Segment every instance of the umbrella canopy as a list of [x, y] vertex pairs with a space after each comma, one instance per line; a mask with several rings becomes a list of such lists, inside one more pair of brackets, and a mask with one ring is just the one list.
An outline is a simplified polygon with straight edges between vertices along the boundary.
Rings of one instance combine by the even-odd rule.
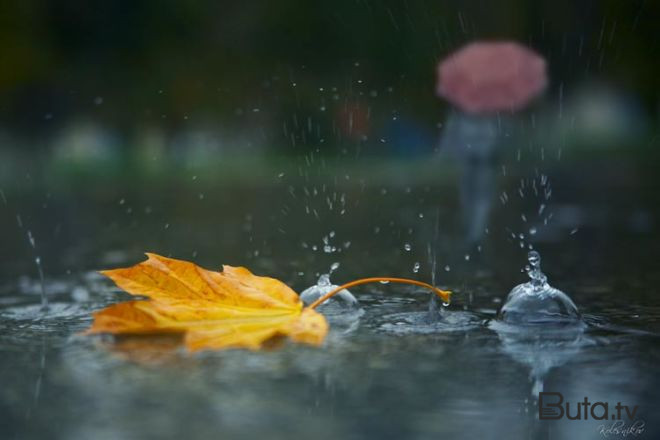
[[503, 111], [515, 111], [521, 109], [542, 92], [547, 84], [546, 64], [543, 58], [531, 50], [515, 42], [473, 42], [451, 54], [438, 65], [438, 80], [437, 93], [464, 111], [470, 113], [489, 113]]

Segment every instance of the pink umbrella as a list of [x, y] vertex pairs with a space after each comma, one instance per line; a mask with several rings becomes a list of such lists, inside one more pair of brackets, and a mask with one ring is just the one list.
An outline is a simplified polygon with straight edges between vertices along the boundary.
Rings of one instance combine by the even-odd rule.
[[491, 113], [501, 111], [515, 111], [524, 107], [544, 90], [547, 81], [545, 60], [533, 51], [515, 42], [475, 42], [465, 46], [451, 54], [438, 65], [438, 80], [437, 93], [467, 113]]

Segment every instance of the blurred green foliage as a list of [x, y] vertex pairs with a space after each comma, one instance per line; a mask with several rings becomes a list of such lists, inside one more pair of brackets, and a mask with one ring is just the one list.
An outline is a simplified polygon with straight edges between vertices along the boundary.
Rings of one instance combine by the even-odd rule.
[[0, 128], [32, 134], [60, 128], [65, 121], [83, 116], [129, 134], [138, 125], [155, 124], [176, 131], [189, 118], [238, 126], [245, 123], [235, 116], [260, 108], [262, 120], [316, 110], [320, 104], [319, 88], [337, 87], [343, 99], [361, 100], [353, 85], [357, 77], [367, 85], [366, 92], [396, 88], [396, 109], [427, 125], [434, 125], [442, 108], [433, 94], [434, 68], [439, 59], [463, 43], [475, 39], [515, 39], [530, 45], [548, 58], [554, 91], [561, 84], [576, 84], [587, 78], [605, 78], [639, 97], [647, 111], [657, 116], [659, 83], [657, 23], [660, 18], [660, 3], [641, 0], [543, 1], [505, 0], [501, 1], [351, 0], [317, 1], [287, 0], [214, 1], [134, 0], [92, 1], [82, 0], [19, 0], [0, 2]]

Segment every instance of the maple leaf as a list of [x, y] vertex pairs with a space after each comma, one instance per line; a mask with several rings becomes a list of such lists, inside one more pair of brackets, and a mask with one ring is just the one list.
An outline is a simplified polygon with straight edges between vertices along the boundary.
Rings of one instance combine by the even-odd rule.
[[87, 334], [107, 333], [129, 335], [179, 334], [183, 336], [183, 344], [190, 350], [237, 348], [260, 349], [285, 336], [293, 341], [318, 346], [324, 341], [329, 327], [324, 317], [314, 309], [329, 298], [345, 288], [378, 281], [387, 281], [419, 285], [431, 289], [445, 301], [449, 301], [449, 292], [443, 291], [423, 282], [398, 278], [366, 278], [348, 283], [333, 290], [306, 307], [294, 291], [277, 279], [253, 275], [247, 268], [224, 265], [222, 272], [209, 271], [189, 262], [147, 253], [147, 260], [131, 267], [100, 272], [113, 280], [120, 288], [133, 295], [147, 297], [147, 300], [135, 300], [116, 304], [94, 313], [94, 321]]

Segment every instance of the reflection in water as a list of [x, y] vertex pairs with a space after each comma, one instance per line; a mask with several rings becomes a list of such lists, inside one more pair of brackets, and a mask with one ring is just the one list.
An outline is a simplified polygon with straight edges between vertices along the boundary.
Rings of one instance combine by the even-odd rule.
[[488, 326], [498, 334], [504, 352], [516, 361], [530, 368], [530, 378], [534, 383], [531, 392], [535, 399], [543, 389], [543, 381], [548, 372], [553, 368], [563, 365], [576, 355], [587, 342], [584, 333], [585, 326], [581, 324], [572, 326], [516, 326], [493, 320]]

